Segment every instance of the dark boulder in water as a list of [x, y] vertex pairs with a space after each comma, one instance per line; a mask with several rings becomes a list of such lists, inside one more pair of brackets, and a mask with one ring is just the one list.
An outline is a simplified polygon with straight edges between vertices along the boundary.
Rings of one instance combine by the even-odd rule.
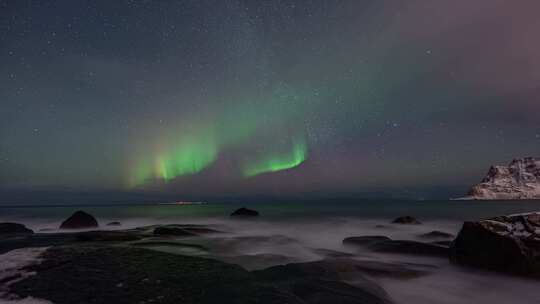
[[98, 223], [96, 219], [91, 215], [83, 211], [78, 210], [73, 214], [60, 225], [60, 229], [78, 229], [98, 227]]
[[393, 220], [392, 223], [397, 224], [420, 224], [422, 223], [415, 218], [411, 216], [401, 216], [403, 217], [399, 217]]
[[436, 230], [434, 231], [433, 231], [419, 235], [421, 238], [432, 239], [437, 239], [446, 238], [446, 239], [455, 237], [452, 234], [441, 231]]
[[0, 234], [30, 234], [34, 233], [32, 230], [21, 224], [16, 223], [12, 223], [6, 222], [8, 223], [0, 223]]
[[105, 225], [107, 226], [121, 226], [121, 223], [118, 221], [112, 221], [114, 222], [110, 222]]
[[458, 264], [514, 274], [536, 277], [540, 278], [540, 213], [532, 213], [510, 216], [501, 216], [475, 222], [465, 222], [461, 230], [451, 246], [451, 260]]
[[259, 212], [251, 209], [248, 209], [244, 207], [243, 207], [234, 211], [230, 216], [235, 216], [250, 217], [259, 216]]

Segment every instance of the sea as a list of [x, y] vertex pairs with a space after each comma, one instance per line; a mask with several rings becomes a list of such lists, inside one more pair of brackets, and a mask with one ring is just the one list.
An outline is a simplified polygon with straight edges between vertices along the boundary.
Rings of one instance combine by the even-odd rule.
[[[19, 222], [37, 232], [46, 233], [62, 232], [58, 228], [61, 222], [75, 211], [84, 210], [97, 218], [101, 229], [125, 229], [158, 224], [203, 224], [226, 233], [201, 241], [201, 245], [218, 244], [210, 257], [238, 264], [249, 270], [254, 270], [285, 263], [315, 261], [323, 258], [321, 252], [338, 252], [350, 254], [354, 259], [389, 263], [395, 265], [415, 265], [425, 270], [426, 275], [408, 278], [389, 276], [369, 277], [384, 288], [393, 302], [400, 304], [491, 304], [540, 303], [540, 281], [454, 265], [444, 258], [365, 252], [343, 245], [343, 239], [352, 236], [384, 235], [393, 239], [425, 241], [419, 235], [436, 230], [457, 235], [464, 221], [474, 221], [495, 216], [540, 211], [540, 201], [431, 201], [363, 200], [355, 201], [328, 200], [313, 202], [290, 202], [212, 203], [185, 205], [153, 204], [108, 204], [103, 202], [81, 205], [0, 205], [0, 222]], [[252, 220], [236, 220], [228, 215], [241, 206], [259, 211], [260, 216]], [[159, 246], [152, 249], [173, 253], [209, 256], [194, 249]], [[403, 225], [391, 224], [393, 218], [409, 215], [418, 219], [422, 225]], [[120, 221], [122, 226], [106, 226], [112, 221]]]

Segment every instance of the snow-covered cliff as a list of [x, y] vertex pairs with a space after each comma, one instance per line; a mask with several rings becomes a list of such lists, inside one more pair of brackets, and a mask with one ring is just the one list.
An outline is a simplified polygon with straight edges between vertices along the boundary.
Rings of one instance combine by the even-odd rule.
[[466, 199], [489, 200], [534, 199], [540, 199], [540, 158], [528, 157], [514, 160], [507, 166], [492, 166], [484, 179], [470, 190]]

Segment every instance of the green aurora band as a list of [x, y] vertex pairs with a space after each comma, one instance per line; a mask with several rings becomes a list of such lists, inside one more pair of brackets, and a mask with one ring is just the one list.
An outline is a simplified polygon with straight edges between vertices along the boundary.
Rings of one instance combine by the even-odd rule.
[[216, 160], [218, 153], [218, 145], [210, 135], [203, 140], [199, 139], [189, 138], [183, 140], [175, 146], [165, 149], [165, 152], [155, 154], [155, 157], [151, 161], [139, 162], [135, 169], [133, 175], [128, 184], [129, 187], [137, 186], [152, 180], [162, 180], [167, 182], [179, 176], [195, 174], [201, 171], [210, 165]]
[[175, 148], [168, 154], [158, 157], [156, 172], [158, 176], [165, 181], [169, 181], [178, 176], [194, 174], [199, 172], [215, 161], [218, 151], [216, 146], [211, 144], [192, 143], [192, 144]]
[[[159, 142], [144, 142], [141, 150], [135, 153], [137, 157], [132, 160], [125, 185], [129, 188], [138, 187], [150, 182], [162, 181], [167, 182], [181, 176], [197, 174], [213, 164], [220, 153], [231, 147], [242, 147], [259, 136], [265, 136], [268, 130], [275, 130], [275, 126], [287, 125], [287, 121], [292, 120], [296, 121], [298, 117], [302, 117], [306, 108], [302, 106], [305, 101], [318, 102], [320, 97], [315, 95], [309, 90], [304, 91], [282, 85], [275, 88], [271, 96], [264, 99], [259, 103], [253, 104], [252, 99], [248, 98], [237, 107], [222, 109], [218, 115], [198, 115], [202, 122], [185, 121], [162, 134], [158, 135]], [[249, 177], [264, 173], [284, 170], [296, 167], [305, 160], [307, 148], [305, 142], [300, 140], [294, 142], [292, 152], [277, 154], [260, 158], [255, 161], [244, 161], [240, 168], [243, 177]]]
[[284, 154], [273, 155], [267, 158], [245, 166], [242, 174], [246, 177], [252, 177], [260, 174], [280, 171], [290, 169], [296, 167], [305, 161], [307, 157], [307, 145], [303, 142], [296, 142], [293, 144], [293, 148], [290, 153]]

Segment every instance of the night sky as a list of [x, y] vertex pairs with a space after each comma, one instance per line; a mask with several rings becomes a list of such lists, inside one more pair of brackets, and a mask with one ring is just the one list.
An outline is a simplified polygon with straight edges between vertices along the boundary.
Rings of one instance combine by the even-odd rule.
[[480, 180], [492, 164], [506, 164], [514, 158], [540, 155], [540, 1], [467, 0], [451, 1], [307, 1], [202, 0], [184, 1], [4, 1], [0, 1], [0, 186], [1, 190], [54, 190], [147, 192], [210, 196], [336, 194], [445, 187], [465, 187]]

